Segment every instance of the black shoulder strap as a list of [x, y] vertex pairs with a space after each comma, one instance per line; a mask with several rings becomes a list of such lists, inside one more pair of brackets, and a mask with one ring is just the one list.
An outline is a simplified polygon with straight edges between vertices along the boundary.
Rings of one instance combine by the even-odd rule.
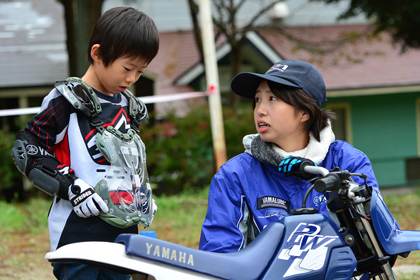
[[[99, 117], [99, 115], [102, 111], [101, 105], [97, 95], [91, 87], [81, 79], [76, 77], [70, 77], [63, 81], [58, 81], [54, 84], [57, 89], [69, 102], [74, 108], [83, 112], [89, 119], [92, 126], [94, 126], [101, 134], [105, 130], [103, 126], [103, 122]], [[127, 90], [121, 93], [128, 99], [129, 114], [132, 120], [133, 127], [136, 132], [139, 132], [139, 127], [149, 121], [147, 108], [143, 102], [135, 97], [129, 90]]]
[[129, 103], [129, 114], [132, 119], [132, 123], [136, 132], [139, 132], [139, 127], [149, 121], [148, 113], [146, 105], [140, 100], [133, 95], [128, 89], [121, 93], [128, 99]]
[[89, 119], [91, 124], [102, 134], [104, 130], [103, 125], [103, 121], [98, 117], [102, 110], [99, 99], [96, 94], [90, 86], [81, 79], [76, 77], [70, 77], [62, 81], [58, 81], [54, 84], [56, 88], [69, 102], [74, 108], [83, 112]]

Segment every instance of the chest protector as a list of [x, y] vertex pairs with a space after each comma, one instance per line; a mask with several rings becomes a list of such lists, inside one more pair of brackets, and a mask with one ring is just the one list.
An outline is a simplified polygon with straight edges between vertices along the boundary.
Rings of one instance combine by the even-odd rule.
[[128, 90], [121, 92], [129, 101], [129, 112], [132, 126], [127, 133], [123, 133], [111, 126], [103, 127], [103, 121], [98, 117], [102, 110], [100, 102], [96, 94], [90, 86], [79, 78], [71, 78], [55, 83], [56, 89], [63, 95], [76, 110], [80, 111], [88, 117], [92, 126], [98, 130], [96, 137], [96, 146], [110, 164], [109, 173], [95, 185], [95, 190], [109, 206], [109, 213], [101, 212], [99, 216], [107, 222], [115, 226], [123, 228], [138, 224], [148, 227], [151, 222], [153, 210], [152, 192], [146, 167], [146, 157], [145, 146], [138, 134], [138, 127], [148, 122], [148, 113], [145, 104], [139, 100]]

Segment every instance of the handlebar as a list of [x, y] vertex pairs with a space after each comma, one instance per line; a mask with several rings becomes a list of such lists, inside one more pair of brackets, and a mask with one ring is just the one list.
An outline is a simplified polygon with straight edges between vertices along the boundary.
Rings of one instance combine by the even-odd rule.
[[[324, 177], [328, 175], [329, 173], [328, 169], [325, 168], [320, 166], [314, 166], [307, 164], [302, 164], [301, 167], [303, 170], [303, 172], [311, 174], [320, 175], [321, 175]], [[302, 172], [302, 170], [299, 171]]]
[[339, 176], [337, 174], [333, 173], [329, 173], [326, 177], [319, 179], [315, 181], [314, 186], [315, 190], [322, 193], [327, 191], [336, 191], [340, 188], [341, 184], [341, 180]]
[[322, 178], [318, 178], [314, 183], [314, 187], [316, 191], [323, 193], [324, 192], [336, 191], [340, 188], [341, 184], [341, 179], [348, 178], [351, 174], [345, 170], [341, 170], [338, 172], [329, 172], [326, 168], [318, 166], [313, 166], [309, 163], [303, 162], [299, 171], [303, 175], [308, 177], [312, 174], [321, 175]]
[[[303, 161], [299, 169], [299, 173], [304, 176], [311, 178], [312, 186], [308, 188], [303, 199], [302, 208], [293, 210], [297, 214], [306, 213], [310, 210], [313, 213], [317, 213], [314, 208], [306, 208], [306, 202], [310, 193], [314, 189], [320, 193], [332, 192], [339, 193], [341, 197], [346, 196], [352, 200], [357, 198], [358, 201], [363, 201], [357, 197], [361, 189], [360, 185], [352, 180], [351, 176], [357, 176], [365, 180], [365, 184], [367, 187], [366, 175], [357, 173], [351, 173], [347, 170], [341, 170], [337, 167], [330, 171], [323, 167], [317, 166], [313, 166], [313, 162], [309, 161]], [[370, 194], [365, 192], [360, 195], [365, 196]], [[362, 215], [356, 210], [352, 207], [356, 214]], [[315, 179], [314, 175], [319, 175]]]

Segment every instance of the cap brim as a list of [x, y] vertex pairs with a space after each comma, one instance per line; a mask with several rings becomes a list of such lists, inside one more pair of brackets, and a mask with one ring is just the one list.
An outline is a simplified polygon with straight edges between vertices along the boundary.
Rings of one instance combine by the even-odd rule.
[[255, 95], [257, 89], [262, 80], [266, 80], [285, 85], [293, 87], [301, 88], [296, 84], [291, 82], [285, 79], [264, 74], [258, 74], [254, 73], [244, 72], [245, 73], [240, 73], [233, 78], [231, 84], [231, 88], [234, 93], [245, 98], [253, 99]]

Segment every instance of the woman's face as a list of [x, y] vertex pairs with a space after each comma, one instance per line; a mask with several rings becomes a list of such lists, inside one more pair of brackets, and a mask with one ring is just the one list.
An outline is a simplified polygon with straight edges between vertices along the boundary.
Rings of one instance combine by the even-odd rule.
[[305, 148], [308, 142], [308, 131], [304, 132], [303, 130], [305, 123], [309, 118], [306, 112], [297, 110], [291, 105], [276, 97], [271, 91], [266, 80], [263, 80], [257, 89], [255, 97], [254, 119], [257, 130], [262, 140], [266, 142], [272, 142], [287, 152], [291, 152]]

